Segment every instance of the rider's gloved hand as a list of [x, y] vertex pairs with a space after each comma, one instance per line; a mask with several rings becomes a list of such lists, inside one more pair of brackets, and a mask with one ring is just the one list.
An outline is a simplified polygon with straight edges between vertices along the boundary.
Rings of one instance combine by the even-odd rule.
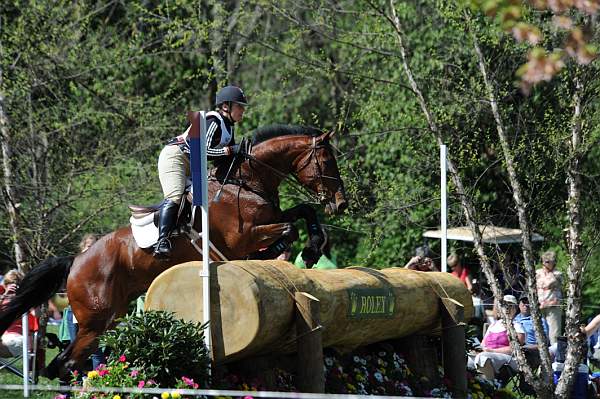
[[244, 153], [244, 149], [238, 144], [234, 144], [236, 145], [230, 146], [228, 148], [228, 154], [231, 155], [235, 155], [242, 154]]

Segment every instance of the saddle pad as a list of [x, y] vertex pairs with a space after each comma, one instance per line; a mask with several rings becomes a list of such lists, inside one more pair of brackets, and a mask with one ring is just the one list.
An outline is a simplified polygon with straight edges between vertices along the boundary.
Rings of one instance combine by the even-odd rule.
[[155, 244], [158, 241], [159, 233], [158, 227], [154, 225], [154, 215], [151, 213], [141, 218], [139, 218], [132, 216], [130, 218], [132, 233], [137, 244], [141, 248], [148, 248]]

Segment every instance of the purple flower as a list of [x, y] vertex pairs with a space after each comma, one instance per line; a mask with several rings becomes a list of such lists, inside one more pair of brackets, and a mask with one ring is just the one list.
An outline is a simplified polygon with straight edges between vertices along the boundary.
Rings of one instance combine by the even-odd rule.
[[135, 378], [139, 373], [139, 371], [134, 369], [134, 370], [131, 371], [130, 376]]

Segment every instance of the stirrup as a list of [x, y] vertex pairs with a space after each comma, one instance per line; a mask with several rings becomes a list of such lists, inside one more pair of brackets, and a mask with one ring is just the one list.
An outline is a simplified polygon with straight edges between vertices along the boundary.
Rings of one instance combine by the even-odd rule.
[[166, 258], [170, 257], [172, 250], [172, 246], [168, 238], [164, 237], [166, 238], [159, 239], [159, 240], [156, 244], [153, 254], [153, 256]]

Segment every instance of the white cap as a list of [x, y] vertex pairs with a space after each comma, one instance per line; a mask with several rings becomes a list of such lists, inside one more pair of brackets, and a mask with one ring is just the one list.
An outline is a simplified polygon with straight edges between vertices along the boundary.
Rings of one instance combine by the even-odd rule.
[[506, 303], [515, 304], [513, 305], [518, 305], [518, 302], [515, 296], [513, 295], [504, 295], [503, 300]]

